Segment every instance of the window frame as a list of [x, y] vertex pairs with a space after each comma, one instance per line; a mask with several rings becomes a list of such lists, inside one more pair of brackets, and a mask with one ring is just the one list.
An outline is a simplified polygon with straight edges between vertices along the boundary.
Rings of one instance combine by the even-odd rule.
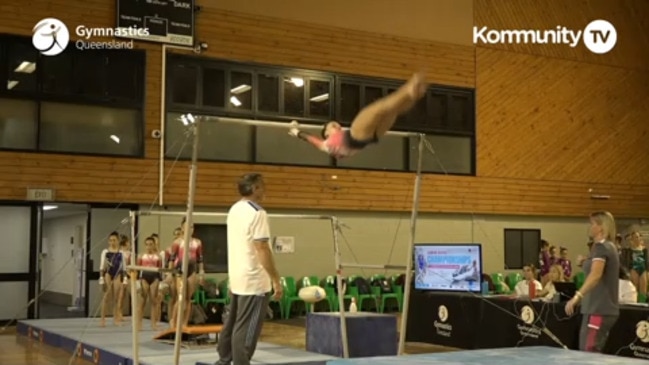
[[[0, 147], [0, 152], [24, 152], [46, 154], [63, 154], [73, 156], [89, 156], [119, 158], [141, 158], [145, 157], [146, 103], [146, 65], [147, 55], [145, 50], [120, 50], [129, 53], [129, 57], [138, 62], [133, 66], [136, 68], [137, 76], [140, 80], [135, 100], [105, 96], [101, 97], [88, 97], [70, 94], [64, 95], [49, 94], [43, 92], [42, 60], [46, 57], [38, 54], [36, 72], [37, 86], [35, 91], [9, 91], [4, 87], [0, 88], [0, 98], [19, 100], [28, 100], [36, 103], [37, 113], [36, 147], [32, 149], [10, 149]], [[44, 102], [72, 104], [78, 104], [86, 106], [96, 106], [119, 109], [129, 109], [138, 112], [135, 138], [138, 146], [136, 153], [131, 155], [119, 155], [97, 152], [54, 152], [40, 149], [41, 139], [41, 105]], [[6, 82], [9, 77], [9, 49], [12, 43], [20, 43], [31, 44], [31, 40], [27, 37], [17, 35], [0, 33], [0, 82]], [[104, 62], [111, 55], [115, 55], [117, 50], [106, 50], [102, 55]], [[74, 60], [74, 54], [82, 54], [83, 51], [72, 50]], [[104, 95], [107, 91], [107, 83], [103, 82]], [[73, 82], [73, 73], [69, 82]], [[101, 75], [105, 80], [106, 75]]]

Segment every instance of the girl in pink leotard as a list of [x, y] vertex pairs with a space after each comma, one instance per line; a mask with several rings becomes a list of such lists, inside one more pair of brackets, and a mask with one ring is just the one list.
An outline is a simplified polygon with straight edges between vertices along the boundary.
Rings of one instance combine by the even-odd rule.
[[385, 135], [393, 126], [399, 115], [406, 113], [426, 94], [427, 84], [423, 74], [417, 73], [411, 77], [409, 81], [394, 92], [368, 105], [359, 112], [348, 129], [344, 129], [337, 121], [331, 121], [324, 126], [320, 138], [300, 131], [297, 121], [293, 121], [289, 134], [308, 142], [319, 149], [338, 159], [352, 156], [367, 146], [378, 142], [379, 138]]

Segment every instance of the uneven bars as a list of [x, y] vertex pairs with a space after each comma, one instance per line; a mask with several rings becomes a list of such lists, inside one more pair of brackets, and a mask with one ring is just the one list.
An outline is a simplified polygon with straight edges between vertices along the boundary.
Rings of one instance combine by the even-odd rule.
[[[188, 287], [187, 283], [188, 279], [189, 257], [189, 242], [191, 238], [191, 229], [186, 228], [184, 231], [182, 248], [184, 252], [181, 267], [182, 272], [181, 277], [181, 287], [177, 288], [178, 296], [176, 319], [175, 327], [174, 350], [174, 365], [180, 365], [180, 348], [182, 337], [182, 330], [184, 322], [185, 312], [185, 297], [188, 297]], [[197, 161], [199, 138], [199, 126], [198, 121], [191, 126], [191, 130], [193, 134], [193, 144], [190, 168], [187, 206], [185, 227], [193, 227], [193, 214], [197, 173]], [[190, 301], [189, 305], [192, 305]]]
[[411, 283], [413, 259], [413, 253], [416, 236], [416, 223], [418, 215], [422, 175], [423, 153], [424, 149], [425, 135], [421, 134], [420, 137], [418, 148], [419, 155], [414, 186], [410, 231], [410, 240], [407, 252], [407, 263], [405, 275], [404, 288], [403, 309], [400, 327], [399, 338], [398, 355], [403, 355], [405, 348], [405, 342], [407, 326], [408, 316], [409, 298], [411, 290]]
[[339, 311], [341, 334], [341, 338], [343, 350], [343, 358], [349, 358], [349, 350], [348, 337], [344, 304], [344, 293], [346, 288], [343, 286], [343, 282], [341, 264], [341, 254], [339, 244], [339, 235], [340, 225], [337, 217], [332, 217], [331, 223], [333, 232], [334, 248], [334, 255], [336, 266], [336, 270], [338, 298]]
[[[334, 218], [333, 216], [319, 215], [309, 215], [287, 214], [268, 214], [267, 216], [270, 218], [298, 219], [313, 219], [330, 220]], [[185, 212], [153, 211], [143, 212], [142, 211], [135, 213], [141, 216], [151, 216], [155, 215], [164, 216], [185, 216], [188, 214]], [[223, 218], [227, 217], [228, 213], [212, 213], [208, 212], [204, 213], [200, 212], [193, 212], [192, 215], [202, 216], [207, 217], [219, 217]]]
[[407, 265], [376, 265], [366, 264], [346, 263], [342, 263], [340, 268], [355, 268], [368, 269], [391, 270], [403, 270], [407, 269]]
[[[291, 126], [289, 122], [266, 121], [262, 120], [254, 120], [233, 118], [221, 117], [208, 117], [211, 118], [215, 118], [218, 122], [225, 123], [240, 124], [244, 124], [256, 126], [278, 128], [284, 128], [289, 129]], [[389, 131], [385, 134], [388, 135], [406, 137], [418, 137], [423, 134], [415, 132]], [[299, 124], [299, 128], [322, 129], [325, 125], [303, 124]]]
[[[133, 365], [139, 365], [139, 330], [138, 326], [139, 322], [139, 317], [137, 301], [138, 298], [137, 293], [136, 279], [137, 281], [136, 271], [129, 270], [127, 264], [127, 270], [129, 274], [131, 294], [131, 311], [132, 333], [132, 347]], [[135, 212], [131, 210], [129, 213], [131, 239], [135, 241], [135, 231], [136, 217]], [[131, 264], [133, 261], [133, 252], [131, 255]]]

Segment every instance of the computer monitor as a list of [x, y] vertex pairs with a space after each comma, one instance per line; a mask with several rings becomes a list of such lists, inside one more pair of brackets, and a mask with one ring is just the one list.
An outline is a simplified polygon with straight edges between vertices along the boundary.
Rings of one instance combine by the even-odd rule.
[[418, 290], [439, 291], [481, 292], [482, 266], [481, 244], [470, 244], [416, 244], [414, 249], [415, 275], [414, 287]]

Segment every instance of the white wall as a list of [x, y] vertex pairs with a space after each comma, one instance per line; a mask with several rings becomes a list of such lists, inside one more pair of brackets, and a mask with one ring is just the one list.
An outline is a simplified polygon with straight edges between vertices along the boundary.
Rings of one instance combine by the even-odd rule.
[[42, 290], [72, 295], [76, 278], [74, 261], [73, 260], [73, 244], [71, 244], [71, 239], [75, 234], [75, 230], [78, 226], [82, 227], [82, 237], [84, 246], [87, 229], [87, 214], [80, 214], [57, 218], [44, 219], [42, 228], [43, 246], [43, 252], [47, 252], [42, 261]]
[[[0, 257], [0, 273], [26, 273], [29, 271], [30, 239], [31, 209], [27, 207], [0, 206], [0, 229], [3, 233], [0, 239], [0, 246], [2, 250]], [[27, 314], [28, 290], [28, 282], [0, 282], [0, 293], [3, 293], [3, 299], [0, 308], [0, 320], [15, 319], [19, 319], [26, 318]]]
[[[543, 238], [554, 244], [568, 248], [571, 258], [584, 254], [587, 240], [588, 218], [582, 218], [454, 215], [450, 214], [419, 214], [416, 237], [418, 243], [482, 243], [485, 272], [504, 272], [504, 228], [541, 229]], [[408, 253], [407, 246], [409, 242], [409, 213], [398, 214], [392, 213], [309, 212], [309, 214], [336, 214], [348, 228], [344, 228], [340, 241], [343, 262], [370, 264], [386, 264], [405, 265]], [[294, 276], [315, 275], [321, 276], [334, 274], [333, 237], [330, 223], [324, 220], [286, 219], [271, 218], [272, 236], [292, 236], [296, 238], [295, 254], [276, 254], [276, 261], [281, 274]], [[159, 233], [163, 247], [169, 246], [174, 228], [179, 226], [182, 216], [140, 216], [139, 225], [140, 236], [138, 243], [141, 248], [144, 238], [154, 232]], [[204, 217], [198, 214], [194, 218], [196, 223], [225, 223], [225, 218]], [[346, 274], [359, 274], [370, 275], [384, 271], [349, 269]], [[270, 214], [293, 213], [302, 213], [271, 210]]]

